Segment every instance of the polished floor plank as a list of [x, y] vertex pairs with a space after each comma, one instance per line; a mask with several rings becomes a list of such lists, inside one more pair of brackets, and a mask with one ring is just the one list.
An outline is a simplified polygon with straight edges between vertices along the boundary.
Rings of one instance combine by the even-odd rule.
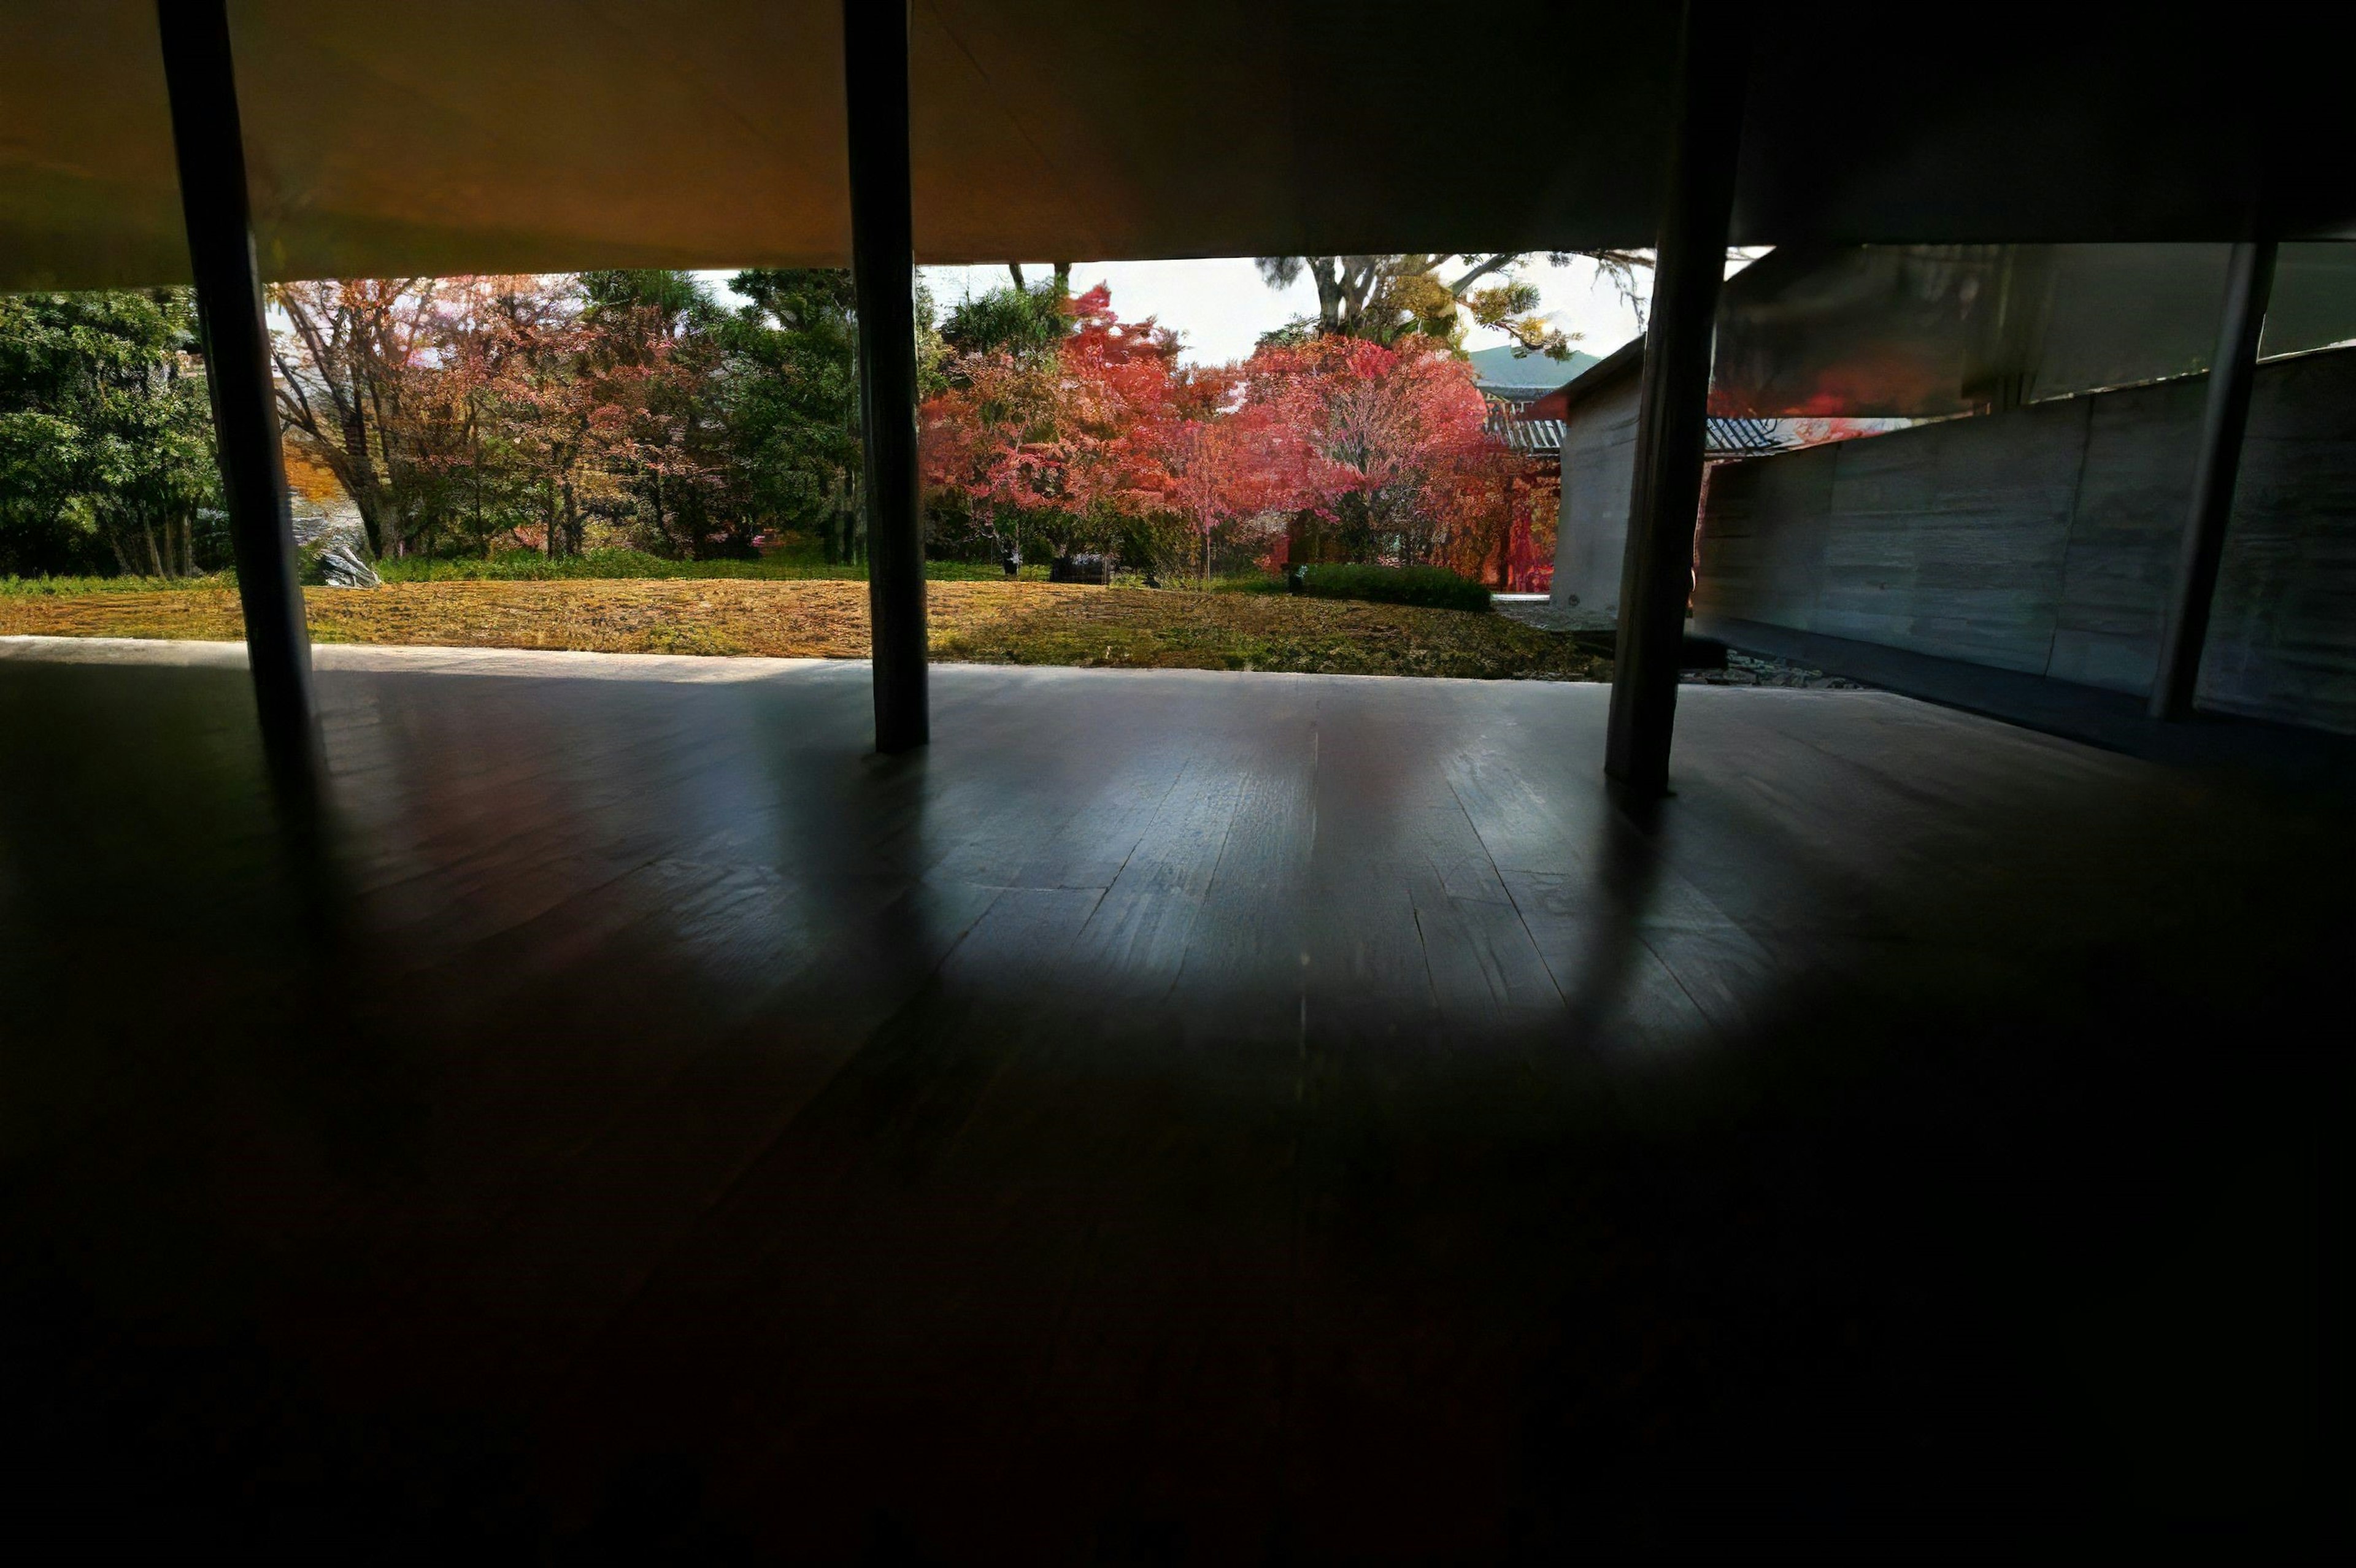
[[277, 853], [239, 669], [0, 658], [1, 1205], [13, 1418], [49, 1457], [22, 1476], [47, 1507], [277, 1555], [339, 1538], [397, 1557], [486, 1544], [564, 1555], [1146, 1562], [1542, 1556], [1737, 1543], [2212, 1537], [2299, 1542], [2325, 1519], [2343, 1166], [2345, 1042], [2313, 1025], [2348, 957], [2346, 795], [2169, 770], [1874, 693], [1686, 691], [1672, 801], [1642, 822], [1613, 807], [1598, 777], [1605, 693], [1594, 687], [1153, 672], [936, 669], [936, 744], [909, 758], [867, 754], [868, 686], [857, 667], [708, 664], [366, 650], [321, 672], [337, 825], [327, 874]]

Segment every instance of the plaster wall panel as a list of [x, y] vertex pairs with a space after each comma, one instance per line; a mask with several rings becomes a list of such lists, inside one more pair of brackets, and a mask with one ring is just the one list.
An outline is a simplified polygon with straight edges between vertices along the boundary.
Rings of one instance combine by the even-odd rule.
[[1616, 615], [1628, 528], [1641, 378], [1630, 376], [1575, 406], [1567, 421], [1562, 453], [1563, 487], [1552, 600], [1556, 605]]
[[2196, 702], [2220, 711], [2356, 733], [2356, 351], [2329, 351], [2265, 366], [2258, 378]]
[[2177, 572], [2206, 387], [2206, 376], [2079, 400], [2089, 408], [2086, 454], [2062, 585], [2062, 603], [2047, 674], [2058, 678], [2137, 695], [2147, 693], [2157, 669], [2158, 647]]
[[[2134, 694], [2147, 691], [2177, 569], [2207, 379], [2191, 377], [1725, 465], [1714, 471], [1706, 503], [1697, 605], [1711, 614], [1828, 635]], [[2197, 700], [2211, 710], [2356, 732], [2356, 350], [2324, 350], [2261, 366]]]

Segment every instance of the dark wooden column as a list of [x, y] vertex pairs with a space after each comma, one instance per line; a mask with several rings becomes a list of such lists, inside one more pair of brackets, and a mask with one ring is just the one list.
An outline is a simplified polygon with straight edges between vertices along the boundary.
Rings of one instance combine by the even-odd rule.
[[1635, 800], [1656, 798], [1665, 793], [1699, 498], [1714, 325], [1728, 241], [1747, 65], [1746, 38], [1736, 6], [1689, 0], [1682, 20], [1667, 182], [1657, 249], [1655, 285], [1644, 350], [1637, 441], [1607, 743], [1606, 773]]
[[310, 653], [294, 560], [262, 292], [251, 231], [249, 198], [225, 0], [158, 0], [158, 14], [188, 244], [252, 673], [267, 762], [284, 801], [308, 805], [316, 793], [319, 769]]
[[2221, 315], [2219, 337], [2211, 369], [2194, 477], [2174, 594], [2165, 624], [2148, 709], [2153, 719], [2176, 720], [2190, 714], [2229, 523], [2251, 400], [2261, 336], [2275, 270], [2276, 245], [2271, 240], [2238, 243], [2233, 250]]
[[854, 287], [856, 292], [877, 750], [889, 753], [921, 746], [929, 740], [926, 592], [916, 431], [915, 323], [909, 126], [907, 0], [844, 0], [843, 10]]

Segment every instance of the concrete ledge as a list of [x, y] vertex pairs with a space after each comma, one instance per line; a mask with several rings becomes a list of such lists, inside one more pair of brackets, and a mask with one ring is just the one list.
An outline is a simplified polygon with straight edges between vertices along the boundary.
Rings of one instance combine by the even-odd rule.
[[1733, 618], [1696, 617], [1691, 629], [1738, 649], [1785, 658], [1896, 693], [2163, 764], [2253, 771], [2300, 784], [2332, 784], [2356, 773], [2356, 737], [2205, 713], [2174, 724], [2149, 719], [2142, 700], [2126, 694], [1872, 644]]

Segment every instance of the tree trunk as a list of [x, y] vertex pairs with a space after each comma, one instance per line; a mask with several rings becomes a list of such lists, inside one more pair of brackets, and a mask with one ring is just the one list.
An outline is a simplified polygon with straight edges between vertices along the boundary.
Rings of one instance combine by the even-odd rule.
[[566, 554], [578, 555], [582, 548], [582, 533], [575, 491], [569, 478], [563, 485], [564, 518]]
[[[372, 378], [366, 391], [369, 401], [374, 407], [374, 435], [381, 461], [369, 468], [371, 485], [375, 484], [380, 474], [389, 480], [395, 472], [389, 423], [385, 417], [382, 384]], [[387, 505], [381, 508], [389, 536], [385, 541], [387, 552], [395, 557], [406, 556], [409, 518], [399, 506]], [[359, 389], [355, 388], [356, 405]]]
[[386, 539], [363, 412], [355, 403], [342, 421], [341, 439], [350, 475], [349, 488], [370, 550], [380, 558], [390, 553], [390, 541]]
[[1338, 332], [1343, 328], [1344, 297], [1341, 264], [1337, 258], [1312, 259], [1311, 272], [1318, 292], [1321, 325], [1328, 332]]
[[167, 579], [172, 575], [159, 552], [152, 523], [143, 521], [141, 528], [148, 557], [155, 576], [160, 579]]

